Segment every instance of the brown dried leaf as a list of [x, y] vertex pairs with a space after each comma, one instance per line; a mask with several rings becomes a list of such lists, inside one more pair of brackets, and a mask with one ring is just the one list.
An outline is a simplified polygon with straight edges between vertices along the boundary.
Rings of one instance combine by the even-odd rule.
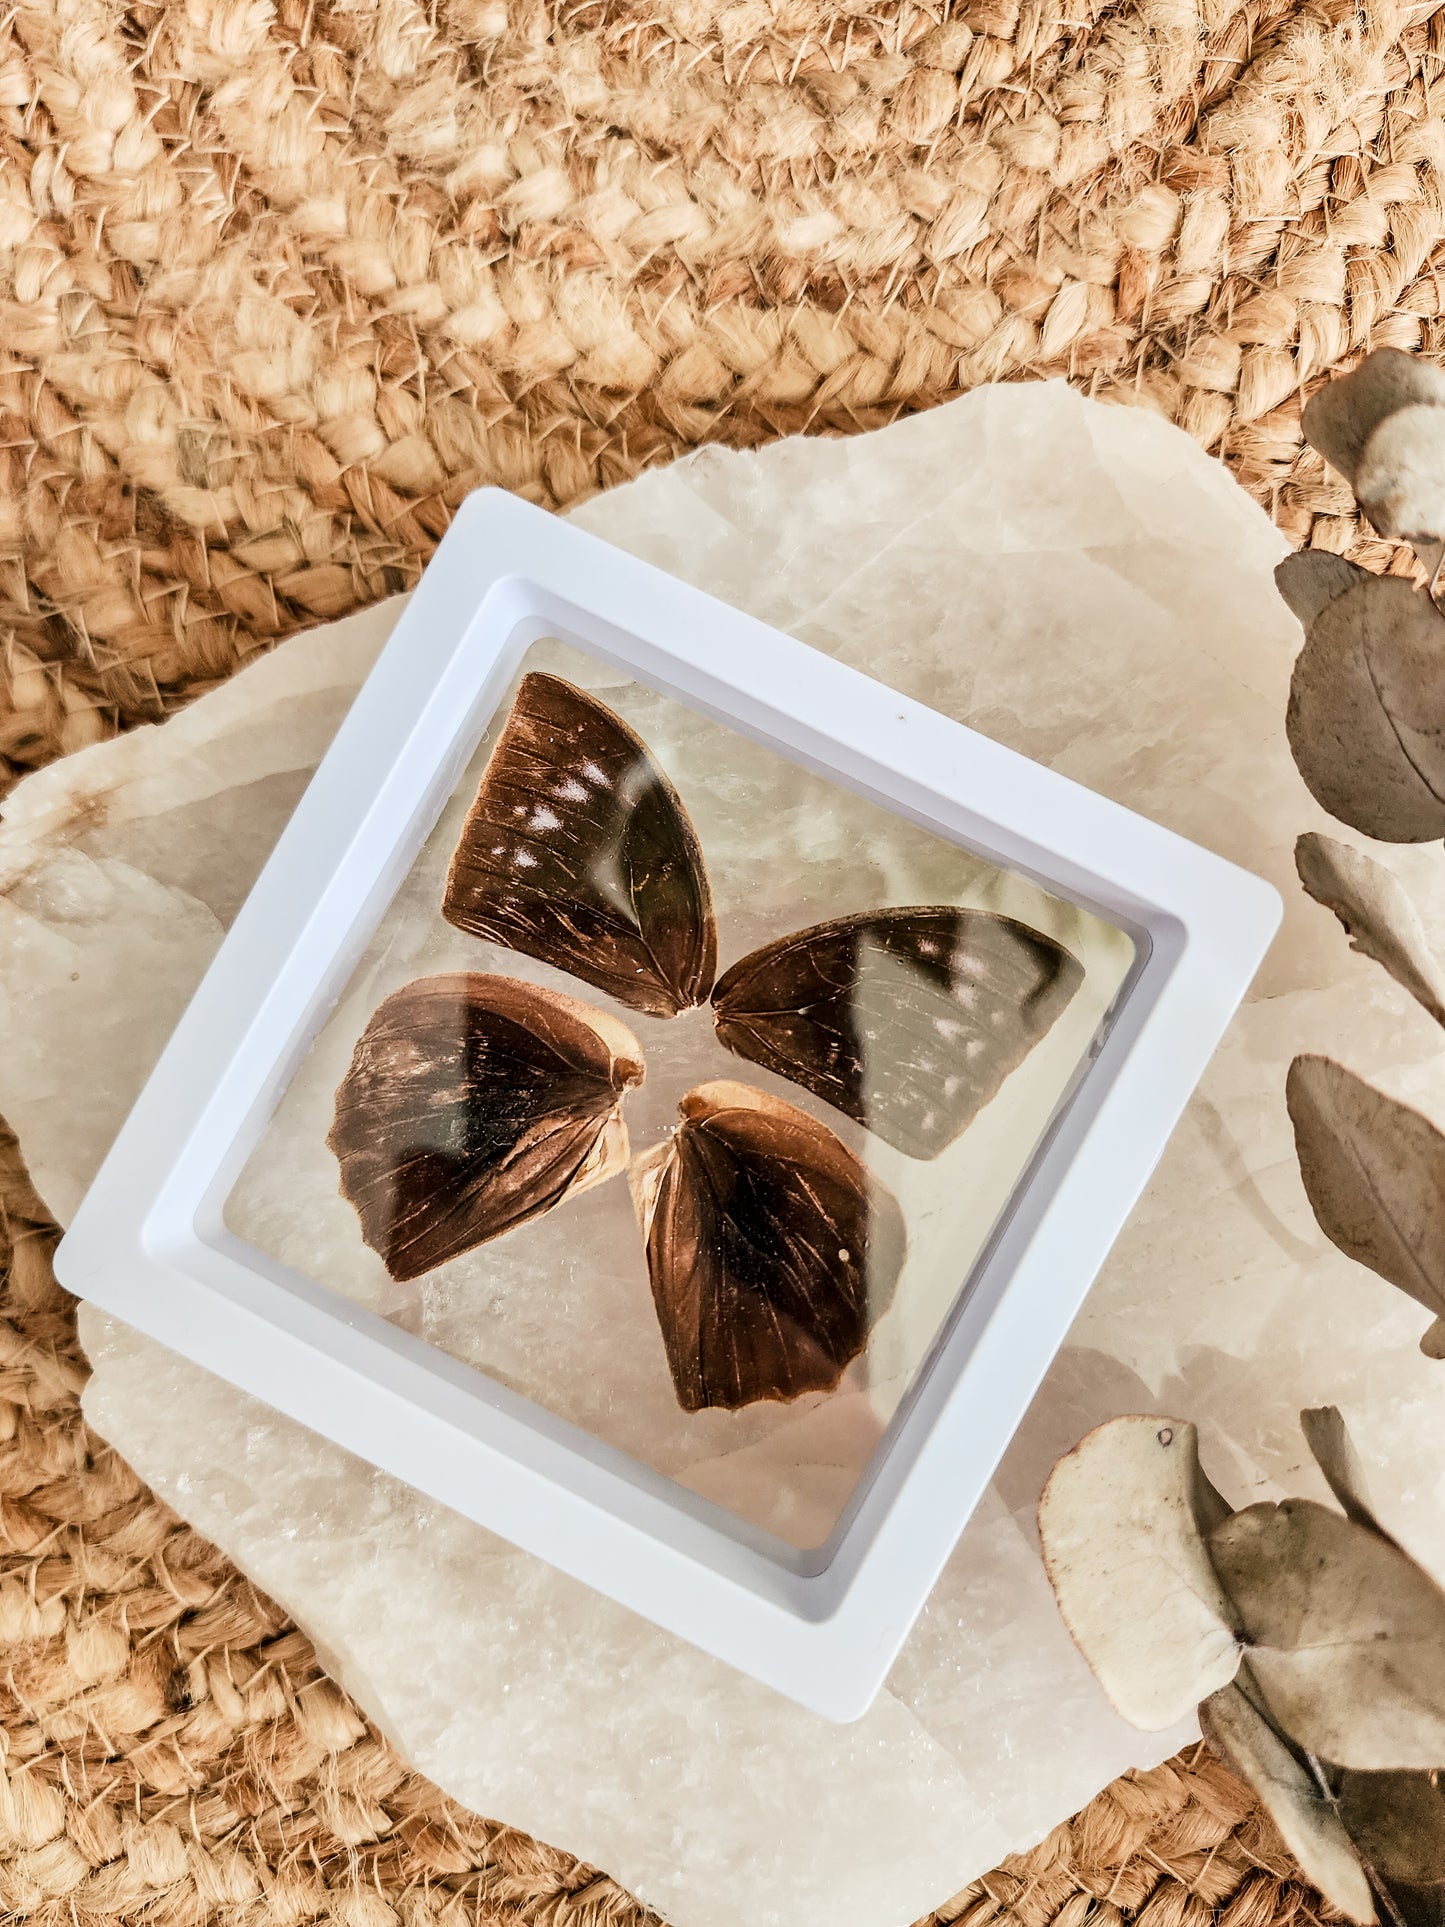
[[674, 1136], [637, 1160], [629, 1177], [645, 1240], [653, 1296], [678, 1399], [684, 1410], [734, 1409], [761, 1399], [793, 1399], [808, 1391], [832, 1391], [893, 1298], [907, 1241], [897, 1201], [831, 1130], [790, 1103], [725, 1079], [694, 1088], [678, 1105], [682, 1121]]
[[998, 913], [947, 906], [913, 906], [849, 915], [793, 933], [751, 952], [725, 972], [712, 992], [717, 1035], [726, 1048], [805, 1088], [915, 1159], [935, 1158], [968, 1126], [1051, 1027], [1082, 981], [1082, 967], [1070, 953], [1038, 930]]
[[1305, 1874], [1347, 1918], [1365, 1927], [1377, 1919], [1368, 1880], [1335, 1805], [1237, 1682], [1210, 1696], [1199, 1707], [1200, 1726], [1207, 1743], [1252, 1788]]
[[1334, 1496], [1349, 1518], [1378, 1532], [1382, 1532], [1369, 1499], [1364, 1470], [1338, 1407], [1304, 1409], [1300, 1414], [1300, 1422], [1309, 1448]]
[[1382, 348], [1369, 355], [1355, 370], [1326, 384], [1311, 397], [1302, 411], [1301, 424], [1306, 440], [1354, 485], [1362, 453], [1369, 438], [1390, 414], [1418, 404], [1445, 405], [1445, 373], [1426, 360], [1396, 348]]
[[1365, 1859], [1388, 1881], [1424, 1887], [1445, 1885], [1445, 1791], [1432, 1774], [1414, 1772], [1346, 1773], [1342, 1776], [1338, 1794], [1340, 1819]]
[[1392, 872], [1366, 854], [1320, 833], [1306, 833], [1298, 839], [1295, 852], [1298, 875], [1309, 895], [1339, 918], [1355, 950], [1381, 964], [1437, 1021], [1445, 1025], [1445, 972], [1437, 962], [1410, 898]]
[[539, 957], [613, 996], [630, 1009], [668, 1018], [707, 999], [716, 966], [716, 934], [710, 889], [695, 831], [674, 788], [637, 734], [598, 699], [557, 677], [535, 671], [524, 678], [453, 855], [443, 906], [445, 918], [465, 932]]
[[1416, 404], [1397, 410], [1379, 423], [1362, 448], [1353, 486], [1361, 505], [1373, 526], [1383, 535], [1422, 545], [1445, 537], [1445, 406]]
[[1208, 1554], [1238, 1617], [1250, 1667], [1275, 1725], [1306, 1751], [1337, 1765], [1361, 1770], [1428, 1769], [1445, 1760], [1445, 1593], [1403, 1550], [1375, 1530], [1306, 1499], [1251, 1506], [1218, 1525], [1209, 1535]]
[[[1287, 1077], [1286, 1093], [1304, 1187], [1320, 1227], [1342, 1252], [1397, 1286], [1440, 1319], [1445, 1318], [1445, 1137], [1419, 1112], [1391, 1100], [1329, 1058], [1304, 1055], [1294, 1060]], [[1440, 1328], [1432, 1327], [1421, 1347], [1430, 1354]]]
[[1240, 1660], [1232, 1607], [1214, 1572], [1204, 1535], [1229, 1516], [1229, 1507], [1201, 1471], [1194, 1425], [1158, 1417], [1132, 1416], [1111, 1420], [1092, 1431], [1055, 1466], [1039, 1505], [1039, 1524], [1045, 1564], [1064, 1622], [1115, 1707], [1131, 1723], [1148, 1731], [1165, 1729], [1233, 1678]]
[[1318, 614], [1331, 603], [1370, 577], [1370, 572], [1329, 551], [1321, 550], [1302, 550], [1286, 558], [1275, 568], [1274, 579], [1278, 592], [1304, 628], [1308, 629]]
[[1291, 749], [1306, 786], [1327, 811], [1368, 835], [1399, 842], [1425, 841], [1445, 835], [1445, 619], [1425, 597], [1400, 578], [1371, 576], [1327, 603], [1313, 620], [1293, 672], [1286, 724]]
[[417, 980], [387, 997], [369, 1019], [337, 1094], [328, 1144], [340, 1163], [342, 1192], [358, 1213], [364, 1238], [397, 1280], [411, 1279], [529, 1220], [625, 1167], [629, 1143], [620, 1110], [621, 1094], [644, 1078], [641, 1049], [625, 1025], [565, 995], [503, 977], [457, 973]]

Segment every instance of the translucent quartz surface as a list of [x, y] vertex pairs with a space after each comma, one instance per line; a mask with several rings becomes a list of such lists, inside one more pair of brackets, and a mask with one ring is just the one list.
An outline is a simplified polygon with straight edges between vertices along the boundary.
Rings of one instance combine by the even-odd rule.
[[[335, 1009], [300, 1068], [225, 1208], [229, 1227], [264, 1251], [355, 1299], [791, 1543], [811, 1547], [825, 1540], [1031, 1155], [1082, 1064], [1134, 956], [1131, 942], [1108, 924], [557, 642], [530, 650], [523, 671], [545, 669], [597, 694], [639, 734], [678, 788], [698, 833], [713, 893], [721, 968], [767, 941], [846, 912], [892, 904], [958, 904], [1005, 913], [1056, 939], [1086, 967], [1085, 978], [1052, 1027], [969, 1128], [937, 1158], [922, 1161], [895, 1150], [795, 1085], [725, 1051], [705, 1007], [668, 1019], [644, 1016], [547, 963], [459, 932], [440, 912], [447, 867], [512, 695], [443, 813]], [[464, 970], [499, 973], [563, 991], [628, 1024], [645, 1050], [647, 1081], [623, 1106], [634, 1154], [663, 1141], [677, 1123], [677, 1100], [707, 1079], [738, 1078], [807, 1110], [849, 1143], [902, 1205], [909, 1253], [891, 1305], [837, 1392], [690, 1414], [680, 1408], [667, 1367], [628, 1184], [620, 1177], [571, 1199], [533, 1222], [401, 1285], [364, 1241], [327, 1142], [335, 1094], [365, 1023], [384, 997], [421, 976]], [[865, 976], [860, 1001], [897, 994], [898, 984]], [[827, 1474], [819, 1479], [818, 1442], [826, 1440]]]
[[[1294, 885], [1290, 852], [1298, 830], [1325, 826], [1288, 762], [1281, 719], [1298, 630], [1271, 588], [1282, 539], [1218, 464], [1152, 416], [1094, 405], [1054, 385], [995, 388], [852, 442], [791, 441], [748, 455], [707, 451], [585, 505], [577, 521], [1273, 878], [1287, 896], [1283, 934], [871, 1713], [852, 1728], [831, 1728], [638, 1621], [84, 1307], [89, 1418], [172, 1503], [296, 1614], [344, 1682], [414, 1761], [463, 1802], [595, 1860], [682, 1927], [904, 1927], [1011, 1849], [1033, 1843], [1126, 1766], [1164, 1758], [1187, 1734], [1137, 1735], [1113, 1717], [1060, 1626], [1032, 1544], [1032, 1508], [1052, 1460], [1094, 1422], [1126, 1410], [1170, 1410], [1201, 1420], [1206, 1464], [1233, 1498], [1323, 1489], [1300, 1462], [1299, 1406], [1342, 1404], [1385, 1519], [1437, 1572], [1445, 1568], [1445, 1371], [1414, 1350], [1427, 1315], [1332, 1251], [1316, 1231], [1294, 1169], [1282, 1078], [1295, 1050], [1327, 1050], [1445, 1122], [1440, 1032]], [[84, 752], [29, 779], [6, 802], [0, 838], [0, 1098], [53, 1210], [67, 1217], [397, 611], [394, 604], [287, 644], [164, 727]], [[1445, 857], [1424, 849], [1386, 852], [1445, 948]], [[835, 1404], [805, 1441], [824, 1498], [850, 1443], [833, 1436]]]

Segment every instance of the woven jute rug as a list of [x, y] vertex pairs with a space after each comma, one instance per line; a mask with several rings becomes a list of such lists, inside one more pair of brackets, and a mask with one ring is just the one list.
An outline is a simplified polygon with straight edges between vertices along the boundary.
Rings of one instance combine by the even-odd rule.
[[[1300, 398], [1370, 346], [1442, 349], [1445, 10], [1387, 0], [1047, 0], [132, 0], [19, 0], [0, 17], [0, 779], [169, 709], [281, 635], [412, 583], [462, 494], [487, 482], [560, 506], [702, 441], [861, 430], [985, 380], [1064, 374], [1101, 396], [1160, 410], [1222, 456], [1294, 539], [1391, 562], [1358, 534], [1348, 494], [1300, 444]], [[75, 1400], [85, 1367], [48, 1261], [53, 1234], [12, 1145], [0, 1150], [7, 1283], [0, 1311], [0, 1915], [52, 1923], [541, 1922], [592, 1927], [647, 1918], [606, 1876], [452, 1806], [402, 1765], [321, 1672], [304, 1638], [85, 1431]], [[1269, 1923], [1318, 1910], [1238, 1785], [1201, 1753], [1118, 1783], [1032, 1853], [977, 1884], [937, 1918], [1023, 1927]]]

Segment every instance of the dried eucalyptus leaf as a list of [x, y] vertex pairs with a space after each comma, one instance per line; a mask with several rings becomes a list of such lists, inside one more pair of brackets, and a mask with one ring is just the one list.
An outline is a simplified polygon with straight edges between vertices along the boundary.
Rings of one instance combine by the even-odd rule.
[[1330, 381], [1310, 398], [1302, 411], [1301, 424], [1306, 440], [1354, 485], [1361, 455], [1369, 438], [1388, 415], [1417, 404], [1445, 405], [1445, 373], [1423, 359], [1396, 348], [1383, 348], [1372, 353], [1350, 374]]
[[1199, 1467], [1196, 1427], [1165, 1418], [1132, 1415], [1108, 1422], [1091, 1432], [1055, 1466], [1040, 1502], [1039, 1523], [1045, 1563], [1065, 1624], [1115, 1707], [1131, 1723], [1146, 1730], [1162, 1730], [1186, 1715], [1200, 1699], [1230, 1682], [1240, 1661], [1232, 1610], [1205, 1547], [1205, 1535], [1229, 1517], [1229, 1508]]
[[1303, 1184], [1320, 1227], [1342, 1252], [1385, 1278], [1440, 1318], [1445, 1316], [1445, 1137], [1420, 1113], [1388, 1098], [1329, 1058], [1303, 1055], [1295, 1059], [1287, 1076], [1286, 1094]]
[[1428, 1769], [1445, 1760], [1445, 1593], [1400, 1547], [1371, 1528], [1306, 1499], [1253, 1505], [1220, 1524], [1209, 1534], [1208, 1555], [1238, 1615], [1250, 1669], [1264, 1696], [1272, 1720], [1298, 1747], [1340, 1766], [1361, 1770]]
[[1365, 1858], [1386, 1880], [1417, 1886], [1445, 1885], [1445, 1791], [1434, 1774], [1416, 1772], [1346, 1773], [1342, 1776], [1337, 1796], [1341, 1821]]
[[1274, 580], [1280, 596], [1306, 630], [1323, 609], [1368, 578], [1370, 572], [1326, 550], [1303, 550], [1285, 558], [1274, 570]]
[[1381, 964], [1437, 1021], [1445, 1025], [1445, 972], [1437, 962], [1411, 900], [1397, 878], [1384, 866], [1366, 854], [1325, 835], [1310, 832], [1296, 841], [1296, 865], [1302, 884], [1315, 901], [1334, 913], [1343, 925], [1355, 950]]
[[697, 1086], [679, 1103], [681, 1122], [673, 1137], [637, 1159], [628, 1177], [644, 1235], [654, 1302], [679, 1403], [688, 1412], [833, 1390], [893, 1298], [907, 1243], [902, 1213], [894, 1197], [828, 1127], [787, 1102], [729, 1079]]
[[1429, 1327], [1420, 1342], [1420, 1349], [1428, 1357], [1435, 1359], [1445, 1359], [1445, 1316], [1441, 1316]]
[[1330, 1406], [1305, 1410], [1300, 1413], [1300, 1423], [1310, 1450], [1331, 1491], [1349, 1519], [1382, 1533], [1369, 1499], [1364, 1469], [1347, 1430], [1339, 1407]]
[[1430, 840], [1445, 835], [1445, 620], [1429, 600], [1400, 578], [1371, 576], [1328, 603], [1312, 622], [1293, 672], [1286, 724], [1291, 749], [1306, 786], [1327, 811], [1368, 835], [1397, 843]]
[[1231, 1684], [1204, 1701], [1199, 1708], [1200, 1725], [1208, 1745], [1250, 1785], [1305, 1874], [1331, 1903], [1353, 1921], [1366, 1927], [1377, 1919], [1368, 1879], [1335, 1806], [1310, 1773], [1238, 1684]]
[[1418, 403], [1396, 411], [1381, 421], [1363, 446], [1354, 480], [1355, 492], [1371, 523], [1383, 535], [1422, 544], [1445, 536], [1445, 406]]

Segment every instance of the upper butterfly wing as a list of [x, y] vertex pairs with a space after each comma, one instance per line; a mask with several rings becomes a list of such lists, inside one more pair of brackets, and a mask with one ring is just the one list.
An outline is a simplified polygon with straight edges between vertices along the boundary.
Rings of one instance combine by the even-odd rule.
[[730, 1050], [804, 1087], [912, 1157], [934, 1158], [961, 1133], [1050, 1028], [1083, 979], [1080, 963], [1057, 942], [1015, 920], [992, 912], [945, 907], [898, 908], [845, 917], [795, 933], [750, 953], [722, 975], [712, 994], [717, 1035]]
[[669, 1017], [706, 999], [716, 968], [716, 933], [710, 891], [697, 837], [676, 792], [639, 737], [606, 706], [558, 677], [535, 672], [525, 676], [454, 853], [443, 903], [444, 916], [461, 930], [537, 956], [602, 989], [631, 1009]]
[[683, 1100], [684, 1119], [673, 1139], [645, 1160], [635, 1180], [654, 1299], [678, 1401], [688, 1412], [713, 1407], [734, 1409], [760, 1399], [792, 1399], [808, 1391], [832, 1391], [892, 1299], [904, 1255], [905, 1231], [898, 1203], [831, 1131], [795, 1107], [731, 1082], [702, 1086]]
[[364, 1237], [397, 1280], [411, 1279], [542, 1213], [570, 1193], [619, 1169], [627, 1157], [627, 1140], [619, 1109], [621, 1093], [642, 1078], [641, 1052], [626, 1027], [565, 996], [505, 978], [455, 972], [412, 982], [385, 999], [369, 1020], [337, 1093], [329, 1144], [340, 1164], [342, 1193], [358, 1212]]

